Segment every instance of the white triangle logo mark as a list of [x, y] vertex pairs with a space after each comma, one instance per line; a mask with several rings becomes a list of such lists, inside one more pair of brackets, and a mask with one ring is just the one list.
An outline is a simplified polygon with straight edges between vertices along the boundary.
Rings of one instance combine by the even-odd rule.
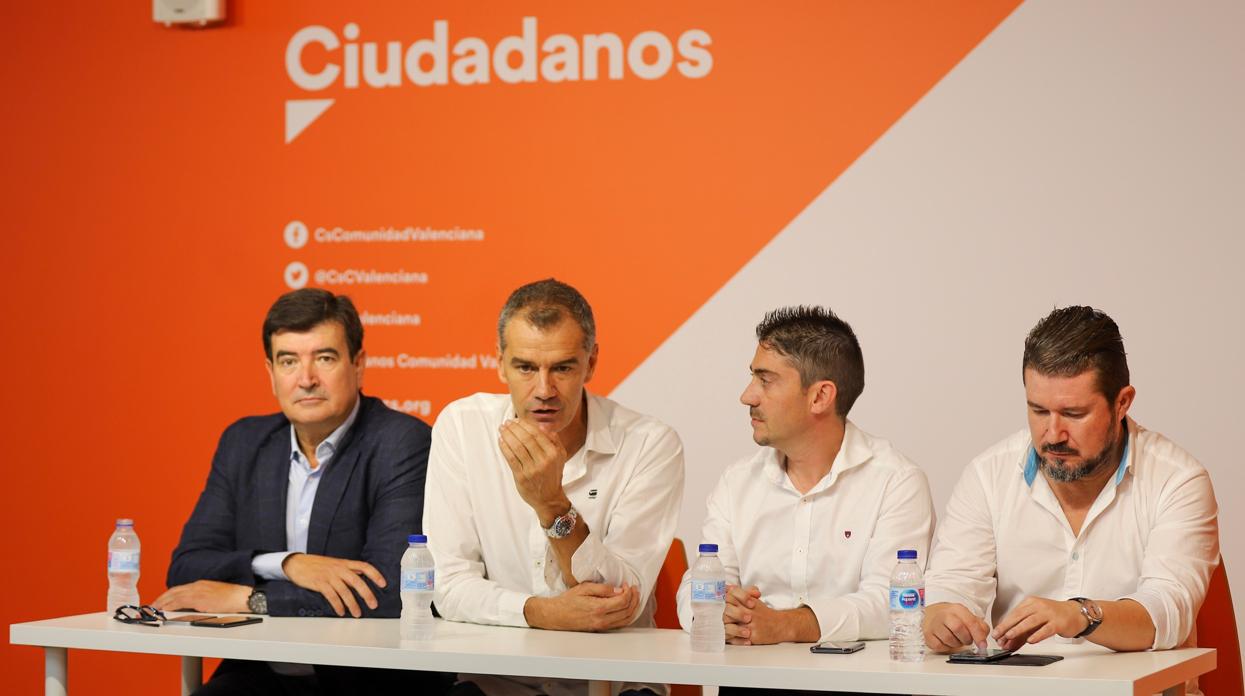
[[286, 100], [285, 105], [285, 143], [289, 144], [328, 109], [334, 103], [334, 99], [307, 99], [303, 100]]

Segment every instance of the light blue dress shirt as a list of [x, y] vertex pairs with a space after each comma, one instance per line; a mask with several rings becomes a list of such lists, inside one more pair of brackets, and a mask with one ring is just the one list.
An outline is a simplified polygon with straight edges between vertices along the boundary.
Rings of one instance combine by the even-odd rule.
[[348, 418], [323, 441], [316, 448], [317, 467], [313, 469], [300, 450], [294, 426], [290, 425], [291, 453], [288, 480], [286, 511], [286, 526], [287, 550], [256, 555], [252, 560], [252, 570], [258, 576], [267, 580], [288, 580], [282, 568], [283, 561], [292, 553], [306, 553], [309, 524], [316, 493], [320, 481], [340, 442], [355, 422], [362, 399], [358, 398]]

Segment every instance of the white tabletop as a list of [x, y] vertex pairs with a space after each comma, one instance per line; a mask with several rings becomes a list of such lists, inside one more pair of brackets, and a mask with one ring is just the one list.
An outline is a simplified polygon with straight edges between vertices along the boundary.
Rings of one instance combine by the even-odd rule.
[[885, 641], [869, 642], [865, 650], [851, 655], [813, 655], [806, 645], [727, 647], [723, 654], [692, 653], [688, 636], [680, 630], [632, 629], [602, 634], [559, 632], [438, 621], [436, 639], [424, 644], [399, 641], [396, 619], [266, 618], [262, 624], [223, 629], [171, 624], [160, 627], [122, 624], [101, 613], [11, 625], [11, 644], [175, 655], [577, 679], [897, 693], [945, 694], [1074, 695], [1130, 696], [1155, 693], [1215, 668], [1215, 650], [1202, 648], [1136, 653], [1112, 653], [1102, 648], [1046, 643], [1023, 652], [1064, 655], [1066, 659], [1044, 667], [946, 664], [944, 656], [929, 655], [922, 663], [906, 664], [890, 662]]

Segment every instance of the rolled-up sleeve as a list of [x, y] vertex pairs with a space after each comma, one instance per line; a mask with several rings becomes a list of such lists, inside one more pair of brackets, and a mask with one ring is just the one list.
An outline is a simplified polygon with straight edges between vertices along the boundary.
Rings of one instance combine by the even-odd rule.
[[925, 577], [927, 606], [943, 602], [960, 603], [983, 619], [995, 598], [997, 562], [995, 534], [986, 490], [979, 467], [974, 464], [966, 468], [952, 494], [938, 528], [935, 542]]
[[[674, 535], [684, 484], [683, 448], [677, 435], [672, 429], [664, 428], [638, 454], [635, 472], [610, 517], [608, 529], [592, 529], [572, 556], [571, 571], [577, 580], [599, 582], [617, 586], [626, 584], [638, 587], [642, 598], [647, 598], [652, 591]], [[645, 602], [641, 602], [637, 612], [642, 612]]]
[[895, 564], [895, 552], [899, 549], [915, 549], [920, 559], [926, 559], [933, 531], [934, 513], [928, 482], [924, 472], [914, 466], [898, 472], [888, 483], [884, 497], [885, 505], [881, 511], [860, 572], [859, 590], [839, 596], [811, 596], [807, 604], [817, 617], [822, 641], [881, 639], [889, 633], [889, 578]]
[[486, 578], [481, 544], [474, 522], [477, 514], [487, 515], [488, 511], [474, 511], [466, 485], [457, 424], [454, 419], [443, 414], [433, 430], [426, 485], [423, 525], [438, 570], [433, 602], [442, 617], [451, 620], [493, 625], [528, 626], [523, 609], [530, 594], [508, 589]]
[[1136, 601], [1146, 609], [1155, 627], [1154, 651], [1180, 646], [1192, 631], [1198, 611], [1205, 599], [1211, 575], [1219, 561], [1217, 504], [1208, 474], [1199, 467], [1166, 481], [1159, 494], [1159, 503], [1153, 526], [1148, 536], [1137, 590], [1119, 598]]

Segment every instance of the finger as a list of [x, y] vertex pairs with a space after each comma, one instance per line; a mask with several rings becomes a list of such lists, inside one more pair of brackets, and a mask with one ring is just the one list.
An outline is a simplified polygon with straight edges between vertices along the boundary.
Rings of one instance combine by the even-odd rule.
[[742, 626], [735, 624], [725, 624], [724, 626], [727, 638], [747, 639], [751, 634], [751, 629], [746, 626]]
[[752, 586], [747, 588], [746, 592], [754, 598], [759, 599], [761, 596], [761, 592], [758, 587]]
[[1036, 614], [1028, 617], [1006, 632], [1002, 637], [1009, 641], [1018, 642], [1022, 642], [1029, 637], [1032, 633], [1048, 623], [1045, 618]]
[[318, 590], [330, 604], [335, 614], [340, 617], [344, 615], [345, 609], [343, 604], [337, 593], [330, 584], [325, 583], [320, 586]]
[[1030, 644], [1035, 644], [1047, 639], [1056, 634], [1053, 622], [1049, 622], [1040, 627], [1027, 638], [1026, 642]]
[[172, 604], [172, 603], [180, 593], [180, 587], [175, 587], [167, 590], [155, 600], [151, 605], [157, 608], [163, 609]]
[[952, 616], [947, 619], [945, 626], [950, 633], [952, 639], [957, 646], [961, 646], [970, 644], [974, 642], [970, 628], [964, 624], [960, 617], [956, 616]]
[[335, 576], [330, 576], [329, 581], [332, 588], [339, 596], [353, 618], [359, 618], [362, 613], [355, 596], [343, 578]]
[[732, 604], [743, 607], [755, 608], [755, 600], [748, 590], [735, 586], [728, 586], [726, 597], [727, 605]]
[[752, 618], [752, 612], [745, 608], [734, 605], [726, 605], [723, 616], [733, 623], [746, 624], [750, 622]]
[[371, 564], [362, 561], [349, 561], [346, 566], [352, 571], [356, 573], [360, 573], [371, 579], [373, 583], [382, 588], [387, 587], [387, 582], [383, 575]]
[[510, 467], [513, 473], [517, 476], [521, 475], [523, 471], [523, 465], [509, 443], [499, 430], [498, 444], [503, 455]]
[[731, 639], [727, 639], [727, 643], [733, 645], [749, 646], [751, 643], [749, 640], [741, 638], [735, 638]]
[[612, 598], [622, 593], [622, 589], [611, 585], [591, 582], [582, 582], [577, 585], [575, 589], [587, 596], [605, 598]]
[[973, 644], [983, 652], [987, 649], [987, 645], [986, 641], [989, 636], [989, 627], [984, 620], [977, 616], [973, 615], [968, 622], [968, 626], [971, 636]]
[[379, 606], [373, 592], [361, 576], [351, 572], [345, 572], [342, 579], [364, 602], [369, 608], [374, 609]]
[[521, 421], [503, 425], [501, 431], [501, 437], [510, 447], [524, 468], [534, 466], [539, 459], [541, 450], [534, 442], [529, 446], [530, 437], [525, 441], [522, 436], [527, 434], [523, 429]]
[[526, 421], [518, 420], [514, 432], [529, 450], [534, 453], [539, 452], [548, 458], [558, 454], [559, 443], [545, 432], [535, 425]]

